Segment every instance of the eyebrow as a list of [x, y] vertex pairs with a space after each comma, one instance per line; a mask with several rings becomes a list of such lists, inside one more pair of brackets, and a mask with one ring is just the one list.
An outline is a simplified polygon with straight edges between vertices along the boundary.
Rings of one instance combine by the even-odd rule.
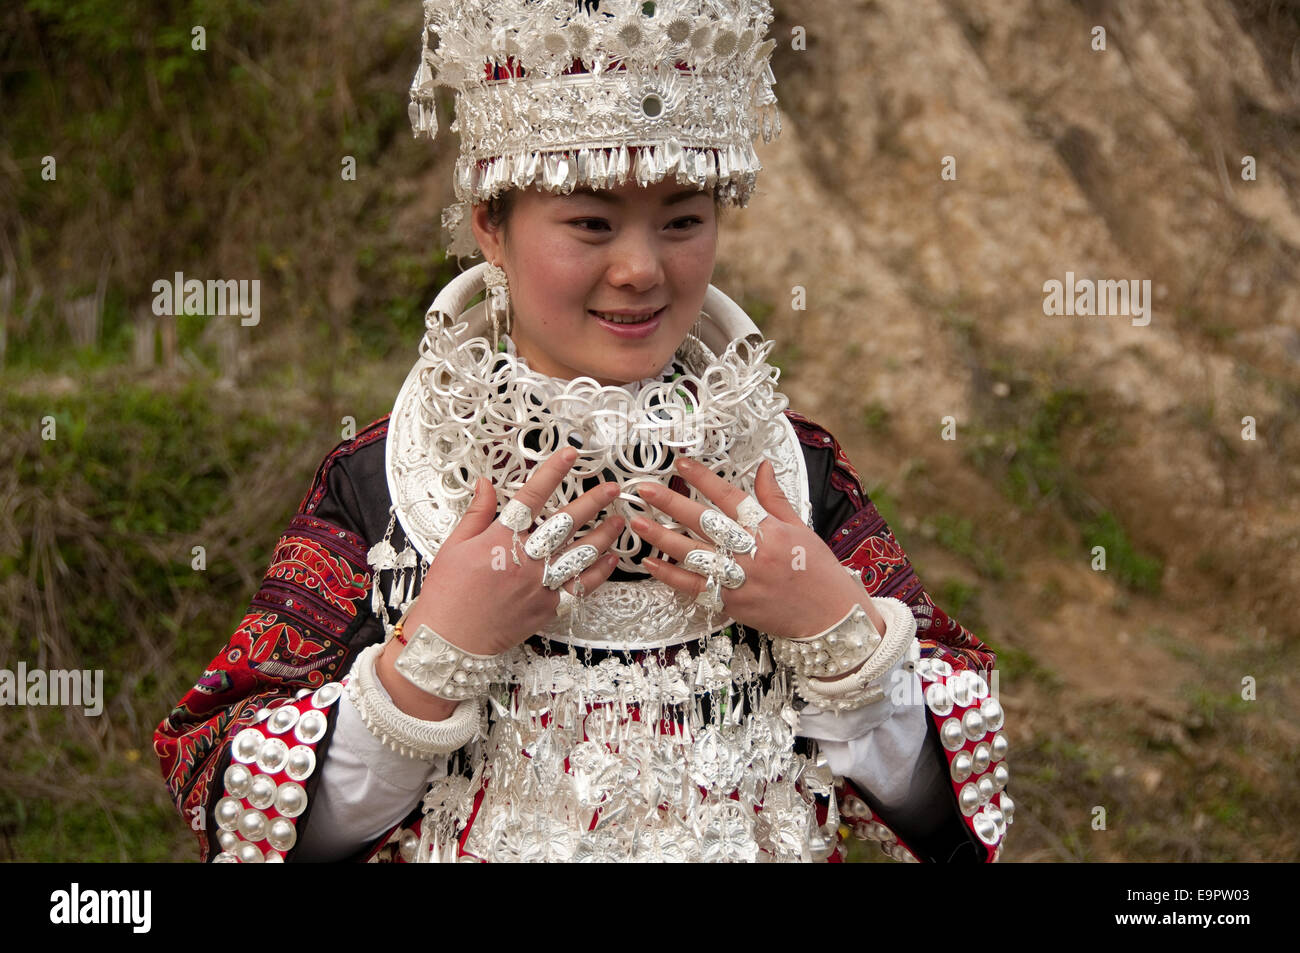
[[[593, 198], [604, 203], [618, 205], [623, 204], [623, 199], [606, 190], [595, 190], [586, 186], [576, 187], [569, 195], [575, 196], [583, 196]], [[671, 194], [664, 199], [662, 204], [666, 206], [680, 203], [696, 196], [708, 196], [708, 191], [697, 189], [688, 189]]]

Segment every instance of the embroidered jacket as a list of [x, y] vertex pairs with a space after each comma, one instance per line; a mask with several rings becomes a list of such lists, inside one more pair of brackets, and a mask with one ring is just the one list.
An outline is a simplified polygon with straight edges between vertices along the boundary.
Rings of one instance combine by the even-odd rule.
[[[294, 860], [296, 844], [309, 830], [315, 794], [334, 732], [341, 680], [362, 648], [383, 640], [383, 625], [370, 609], [371, 573], [366, 551], [384, 537], [391, 511], [384, 466], [388, 418], [383, 417], [328, 454], [275, 550], [262, 584], [238, 628], [194, 686], [155, 731], [155, 745], [165, 781], [183, 818], [199, 829], [200, 859]], [[928, 730], [923, 757], [932, 758], [940, 781], [914, 796], [923, 809], [886, 808], [874, 795], [842, 777], [835, 780], [843, 833], [876, 842], [894, 860], [995, 861], [1014, 807], [1008, 793], [1002, 709], [987, 687], [995, 657], [977, 638], [933, 604], [834, 436], [806, 417], [787, 410], [807, 465], [813, 526], [844, 565], [859, 570], [868, 593], [906, 602], [916, 619], [922, 659], [918, 667]], [[356, 852], [355, 859], [400, 859], [409, 853], [419, 829], [419, 808], [403, 822]]]

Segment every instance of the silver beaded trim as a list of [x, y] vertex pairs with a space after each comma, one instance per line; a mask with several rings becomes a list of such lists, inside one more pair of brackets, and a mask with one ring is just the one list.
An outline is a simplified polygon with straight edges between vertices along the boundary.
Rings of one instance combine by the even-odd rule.
[[931, 658], [920, 661], [916, 670], [922, 681], [926, 706], [938, 721], [939, 739], [949, 755], [949, 771], [960, 809], [979, 841], [994, 850], [990, 858], [995, 862], [1000, 858], [1002, 841], [1014, 815], [1014, 803], [1005, 790], [1010, 778], [1010, 771], [1004, 760], [1008, 749], [1006, 737], [1000, 731], [1005, 721], [1001, 703], [990, 695], [988, 683], [976, 672], [968, 670], [955, 671], [944, 660]]

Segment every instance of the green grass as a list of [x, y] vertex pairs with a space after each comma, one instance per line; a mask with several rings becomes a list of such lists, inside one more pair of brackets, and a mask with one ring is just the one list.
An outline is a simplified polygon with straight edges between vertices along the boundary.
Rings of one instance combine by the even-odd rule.
[[862, 412], [862, 424], [870, 433], [879, 434], [887, 432], [890, 427], [890, 413], [888, 409], [878, 402], [872, 401], [866, 404]]
[[999, 552], [989, 544], [979, 539], [972, 520], [947, 514], [938, 514], [932, 521], [939, 544], [953, 553], [969, 561], [980, 574], [997, 581], [1007, 578], [1008, 570]]
[[[1008, 410], [1009, 418], [993, 428], [974, 428], [967, 455], [980, 471], [995, 480], [1008, 500], [1027, 512], [1050, 508], [1058, 510], [1076, 525], [1087, 552], [1099, 545], [1106, 548], [1106, 567], [1128, 590], [1137, 593], [1158, 594], [1164, 567], [1159, 557], [1142, 551], [1125, 530], [1117, 515], [1098, 504], [1073, 466], [1064, 458], [1063, 441], [1086, 430], [1103, 445], [1113, 445], [1117, 441], [1115, 421], [1099, 415], [1082, 391], [1063, 387], [1049, 391], [1040, 402]], [[980, 547], [960, 521], [950, 521], [942, 531], [951, 550], [969, 558], [997, 556]], [[995, 560], [983, 570], [1000, 579]]]
[[979, 608], [979, 589], [954, 578], [944, 578], [930, 593], [937, 605], [952, 618], [956, 619], [966, 628], [978, 635], [984, 631], [985, 627]]
[[1164, 566], [1160, 559], [1139, 553], [1113, 513], [1103, 512], [1084, 525], [1082, 529], [1084, 543], [1091, 555], [1092, 547], [1101, 546], [1105, 548], [1106, 571], [1115, 573], [1124, 585], [1137, 592], [1155, 593], [1159, 591]]
[[[260, 574], [276, 537], [292, 513], [324, 448], [298, 412], [287, 417], [275, 402], [229, 407], [230, 396], [200, 377], [165, 392], [106, 370], [83, 375], [79, 389], [61, 396], [0, 395], [0, 439], [19, 489], [12, 511], [0, 515], [0, 534], [11, 534], [16, 545], [0, 567], [0, 584], [15, 593], [0, 631], [0, 656], [49, 666], [102, 670], [104, 712], [95, 724], [60, 708], [35, 709], [36, 734], [20, 719], [1, 732], [8, 780], [0, 796], [0, 839], [13, 857], [24, 860], [170, 860], [185, 832], [174, 815], [151, 755], [151, 731], [231, 632], [251, 596], [245, 574]], [[308, 460], [283, 498], [283, 515], [245, 539], [225, 517], [238, 495], [247, 464], [272, 446], [313, 445], [294, 459]], [[191, 548], [196, 542], [207, 547], [207, 572], [191, 569]], [[40, 439], [41, 421], [48, 416], [55, 421], [55, 440]]]
[[874, 505], [891, 530], [897, 536], [901, 514], [897, 497], [882, 483], [869, 484], [865, 489], [868, 498]]
[[1048, 691], [1059, 691], [1063, 686], [1063, 682], [1059, 675], [1021, 648], [1001, 643], [987, 636], [980, 637], [988, 648], [996, 654], [997, 659], [995, 667], [999, 674], [999, 691], [1014, 690], [1015, 683], [1021, 679], [1033, 681]]
[[753, 321], [756, 326], [761, 330], [766, 328], [770, 319], [776, 308], [769, 300], [757, 298], [745, 298], [743, 308]]

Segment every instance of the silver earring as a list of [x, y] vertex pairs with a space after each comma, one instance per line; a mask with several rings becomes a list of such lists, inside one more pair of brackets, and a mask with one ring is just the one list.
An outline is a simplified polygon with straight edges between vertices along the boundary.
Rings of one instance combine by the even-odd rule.
[[511, 333], [511, 320], [509, 290], [505, 271], [495, 264], [488, 264], [485, 275], [485, 282], [487, 293], [487, 306], [491, 319], [493, 331], [493, 349], [500, 352], [503, 348], [500, 339], [503, 324], [506, 335]]

